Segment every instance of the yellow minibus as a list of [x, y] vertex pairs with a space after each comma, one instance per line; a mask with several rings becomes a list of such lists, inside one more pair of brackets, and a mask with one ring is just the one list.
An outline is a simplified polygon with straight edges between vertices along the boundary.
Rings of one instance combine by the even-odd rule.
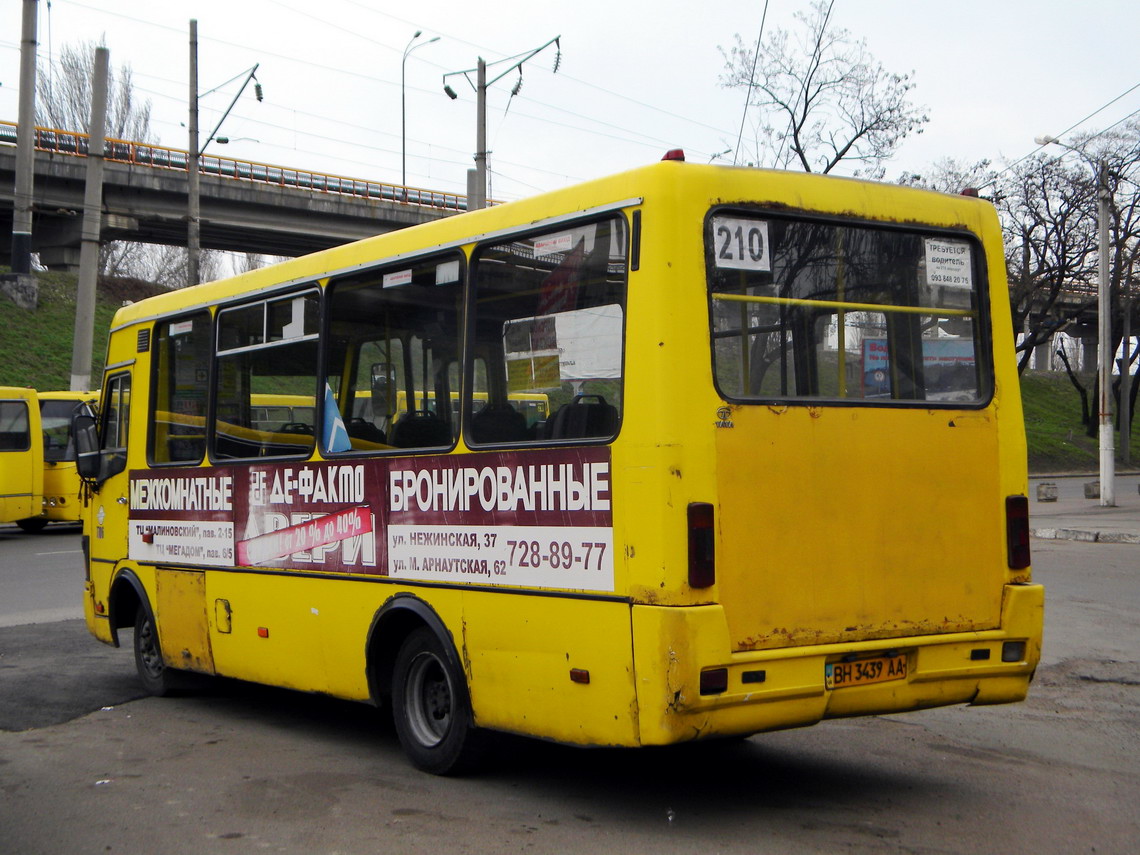
[[[1031, 580], [1025, 444], [1001, 234], [993, 206], [984, 200], [843, 178], [687, 163], [678, 157], [550, 193], [371, 238], [227, 279], [157, 296], [119, 309], [110, 333], [98, 420], [79, 419], [80, 468], [93, 490], [86, 516], [86, 620], [93, 635], [114, 645], [131, 629], [138, 672], [149, 691], [163, 695], [187, 672], [220, 675], [391, 707], [401, 746], [416, 767], [444, 775], [472, 767], [494, 731], [581, 745], [646, 746], [751, 734], [839, 717], [1023, 700], [1040, 656], [1044, 589]], [[263, 421], [262, 395], [305, 395], [315, 409], [307, 432]], [[519, 396], [547, 396], [549, 417], [528, 421]]]
[[41, 430], [39, 407], [35, 390], [27, 388], [0, 386], [0, 523], [20, 523], [40, 512], [43, 500], [43, 435]]

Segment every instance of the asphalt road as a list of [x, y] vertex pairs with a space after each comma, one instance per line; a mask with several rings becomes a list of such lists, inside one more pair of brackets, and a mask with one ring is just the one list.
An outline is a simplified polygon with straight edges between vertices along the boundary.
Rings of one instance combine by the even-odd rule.
[[[439, 779], [416, 772], [404, 761], [390, 727], [369, 707], [219, 679], [182, 698], [140, 700], [129, 650], [112, 650], [87, 637], [81, 620], [0, 628], [0, 852], [9, 855], [73, 853], [480, 853], [484, 852], [701, 853], [1012, 853], [1133, 852], [1140, 832], [1140, 698], [1140, 546], [1035, 541], [1035, 573], [1048, 589], [1045, 660], [1026, 704], [996, 707], [956, 707], [895, 716], [845, 720], [733, 742], [641, 751], [579, 750], [521, 740], [503, 740], [485, 773], [466, 779]], [[10, 542], [0, 540], [0, 570], [7, 578]]]
[[83, 616], [81, 603], [83, 570], [80, 542], [81, 529], [79, 525], [51, 524], [38, 534], [27, 535], [14, 525], [0, 525], [0, 627], [60, 620]]

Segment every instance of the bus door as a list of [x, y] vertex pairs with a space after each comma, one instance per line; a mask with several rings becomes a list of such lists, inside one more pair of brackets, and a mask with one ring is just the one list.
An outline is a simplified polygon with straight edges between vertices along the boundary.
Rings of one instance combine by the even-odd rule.
[[[109, 371], [105, 378], [98, 419], [99, 429], [99, 469], [90, 503], [85, 512], [86, 521], [85, 530], [89, 546], [89, 573], [94, 584], [88, 584], [88, 597], [92, 597], [95, 590], [106, 592], [110, 589], [109, 581], [118, 563], [127, 553], [129, 497], [129, 476], [127, 470], [127, 440], [130, 427], [131, 377], [130, 370]], [[86, 604], [89, 616], [107, 618], [109, 603], [92, 600]], [[104, 620], [100, 631], [96, 632], [96, 624], [88, 620], [93, 632], [103, 640], [110, 640], [110, 629]], [[80, 446], [80, 459], [85, 454]]]
[[0, 522], [13, 522], [41, 514], [43, 491], [43, 440], [38, 400], [34, 390], [14, 387], [0, 387]]

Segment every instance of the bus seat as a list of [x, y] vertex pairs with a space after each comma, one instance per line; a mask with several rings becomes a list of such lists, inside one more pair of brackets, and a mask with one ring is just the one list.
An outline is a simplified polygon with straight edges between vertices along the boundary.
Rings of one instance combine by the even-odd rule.
[[361, 417], [353, 417], [347, 426], [347, 432], [350, 438], [355, 438], [378, 444], [385, 444], [387, 440], [384, 431], [377, 427], [370, 421]]
[[432, 411], [418, 410], [404, 413], [390, 430], [389, 444], [401, 448], [436, 447], [450, 445], [452, 440], [450, 426]]
[[313, 427], [309, 424], [298, 422], [288, 422], [281, 425], [277, 432], [282, 433], [304, 435], [313, 435]]
[[528, 430], [525, 416], [509, 404], [494, 404], [485, 407], [473, 416], [470, 431], [472, 440], [477, 443], [496, 443], [521, 441], [528, 438]]
[[[609, 436], [616, 431], [618, 416], [616, 407], [606, 402], [602, 395], [578, 395], [569, 403], [561, 406], [554, 416], [547, 424], [547, 431], [550, 439], [576, 439]], [[596, 399], [590, 403], [584, 399]]]

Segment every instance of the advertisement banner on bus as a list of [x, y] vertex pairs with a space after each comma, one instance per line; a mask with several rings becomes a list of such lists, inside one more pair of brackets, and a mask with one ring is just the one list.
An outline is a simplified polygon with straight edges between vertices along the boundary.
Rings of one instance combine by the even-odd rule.
[[200, 468], [131, 472], [129, 551], [132, 560], [220, 567], [244, 566], [376, 575], [409, 580], [613, 591], [614, 582], [610, 457], [607, 448], [579, 448], [438, 457], [398, 457], [340, 462], [288, 462], [212, 468], [206, 476]]

